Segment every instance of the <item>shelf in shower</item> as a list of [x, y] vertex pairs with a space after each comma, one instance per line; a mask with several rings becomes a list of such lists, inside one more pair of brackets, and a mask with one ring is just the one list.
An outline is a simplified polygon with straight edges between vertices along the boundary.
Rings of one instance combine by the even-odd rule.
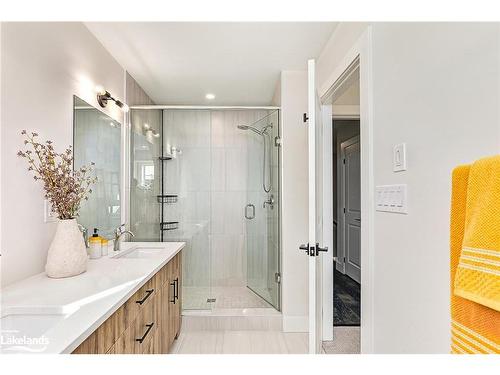
[[167, 195], [158, 195], [157, 197], [158, 203], [172, 204], [177, 203], [178, 199], [178, 197], [177, 195], [169, 194]]
[[159, 160], [162, 161], [171, 160], [173, 157], [170, 155], [166, 155], [164, 156], [159, 156]]
[[179, 228], [179, 222], [173, 221], [171, 222], [164, 222], [160, 223], [160, 227], [162, 231], [174, 230]]

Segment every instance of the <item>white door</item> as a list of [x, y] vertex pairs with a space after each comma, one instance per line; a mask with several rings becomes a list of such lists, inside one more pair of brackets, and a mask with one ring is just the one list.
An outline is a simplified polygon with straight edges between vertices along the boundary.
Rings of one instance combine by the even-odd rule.
[[340, 144], [343, 158], [343, 196], [344, 218], [344, 261], [346, 274], [354, 280], [360, 283], [360, 276], [361, 272], [360, 265], [361, 212], [360, 197], [360, 139], [358, 135]]
[[322, 135], [323, 132], [320, 101], [317, 95], [315, 80], [315, 60], [308, 60], [308, 126], [308, 166], [309, 188], [308, 207], [309, 211], [308, 218], [309, 222], [308, 235], [308, 243], [300, 246], [301, 249], [305, 251], [308, 257], [309, 267], [309, 274], [308, 278], [309, 288], [309, 353], [313, 354], [321, 352], [322, 331], [321, 290], [321, 258], [326, 250], [323, 246], [322, 219]]

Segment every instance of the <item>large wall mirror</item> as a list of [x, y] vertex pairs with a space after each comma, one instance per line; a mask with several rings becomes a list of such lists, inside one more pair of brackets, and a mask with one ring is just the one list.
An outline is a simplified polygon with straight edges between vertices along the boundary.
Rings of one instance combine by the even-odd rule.
[[94, 171], [98, 178], [98, 182], [93, 187], [88, 200], [82, 203], [79, 216], [78, 223], [86, 227], [91, 235], [93, 228], [98, 228], [101, 235], [111, 239], [115, 229], [120, 225], [121, 217], [121, 124], [76, 96], [74, 96], [74, 127], [73, 131], [74, 137], [74, 168], [76, 169], [91, 162], [95, 162]]

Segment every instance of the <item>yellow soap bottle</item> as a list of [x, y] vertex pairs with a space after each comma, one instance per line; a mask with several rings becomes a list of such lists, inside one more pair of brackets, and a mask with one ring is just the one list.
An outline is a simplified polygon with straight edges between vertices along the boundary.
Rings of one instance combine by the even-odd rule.
[[98, 229], [94, 227], [94, 232], [92, 236], [89, 240], [89, 255], [91, 259], [97, 259], [101, 257], [102, 255], [102, 239], [98, 234]]

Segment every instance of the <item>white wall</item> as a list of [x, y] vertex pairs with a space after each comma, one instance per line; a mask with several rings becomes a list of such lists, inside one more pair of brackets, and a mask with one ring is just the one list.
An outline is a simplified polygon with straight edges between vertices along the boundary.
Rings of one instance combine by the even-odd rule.
[[283, 142], [282, 151], [282, 277], [282, 298], [283, 330], [288, 331], [305, 332], [309, 329], [307, 320], [308, 312], [308, 257], [297, 248], [302, 243], [307, 242], [308, 234], [308, 204], [307, 125], [302, 122], [302, 114], [307, 112], [307, 71], [282, 71], [281, 76], [281, 92], [282, 138]]
[[[122, 68], [86, 28], [82, 23], [3, 23], [1, 37], [1, 108], [1, 232], [2, 270], [1, 281], [3, 286], [43, 271], [46, 259], [47, 250], [55, 230], [55, 223], [44, 223], [42, 189], [27, 170], [26, 161], [15, 156], [23, 141], [20, 133], [22, 129], [37, 131], [43, 139], [52, 139], [57, 148], [62, 150], [72, 143], [73, 94], [98, 108], [93, 90], [96, 84], [100, 84], [113, 94], [120, 98], [124, 96], [124, 72]], [[122, 123], [122, 114], [115, 105], [109, 105], [105, 112]]]
[[[374, 220], [374, 317], [374, 351], [378, 353], [449, 353], [449, 222], [450, 176], [452, 168], [458, 164], [470, 162], [482, 156], [499, 153], [499, 33], [497, 24], [409, 24], [377, 23], [372, 26], [373, 67], [360, 67], [373, 70], [373, 124], [374, 180], [376, 185], [400, 183], [408, 183], [409, 215], [404, 215], [376, 212]], [[399, 142], [407, 142], [408, 172], [392, 173], [392, 147]], [[344, 41], [338, 28], [335, 37], [341, 49], [337, 52], [330, 50], [328, 55], [343, 55], [349, 48], [353, 33], [346, 33]], [[337, 67], [324, 61], [331, 73]], [[329, 74], [325, 72], [320, 85], [325, 83]]]
[[[409, 191], [409, 216], [380, 213], [375, 214], [375, 345], [376, 352], [447, 353], [449, 349], [449, 225], [450, 176], [453, 166], [499, 152], [498, 84], [499, 72], [498, 27], [492, 24], [375, 24], [373, 30], [374, 130], [374, 152], [375, 184], [407, 183]], [[400, 142], [407, 142], [408, 172], [392, 173], [392, 146]]]

